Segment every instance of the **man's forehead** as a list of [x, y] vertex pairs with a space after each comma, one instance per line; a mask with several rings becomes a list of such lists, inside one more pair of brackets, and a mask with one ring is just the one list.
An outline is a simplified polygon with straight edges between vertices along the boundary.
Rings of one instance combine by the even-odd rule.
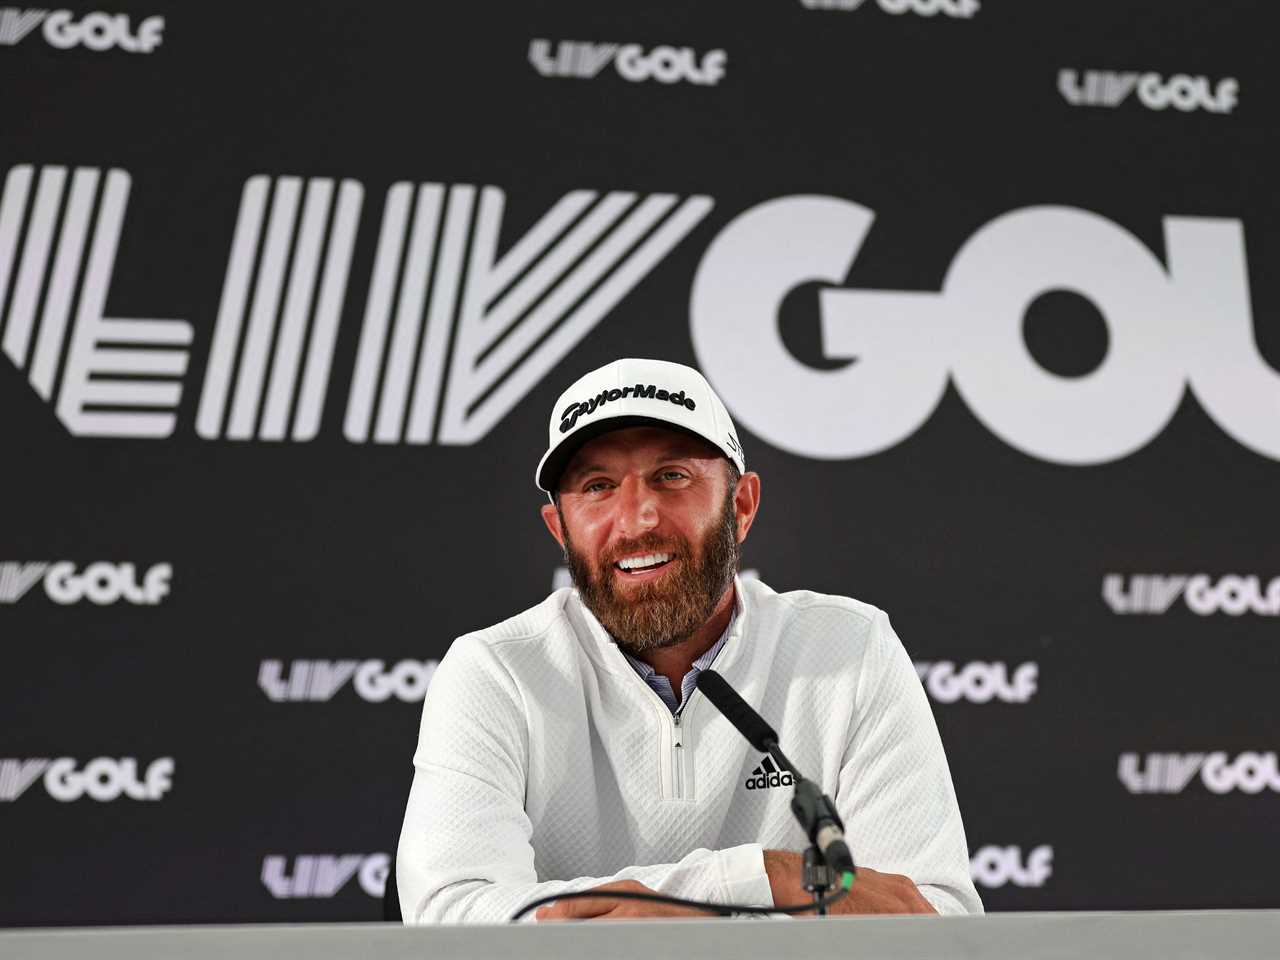
[[703, 459], [719, 459], [723, 456], [714, 446], [704, 440], [681, 431], [646, 426], [625, 428], [608, 432], [585, 443], [569, 462], [564, 472], [565, 477], [595, 463], [645, 457], [657, 459], [672, 457]]

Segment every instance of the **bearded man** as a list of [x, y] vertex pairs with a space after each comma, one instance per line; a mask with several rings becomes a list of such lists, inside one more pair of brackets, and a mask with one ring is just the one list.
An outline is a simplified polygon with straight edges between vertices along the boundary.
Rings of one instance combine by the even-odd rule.
[[526, 903], [556, 893], [599, 889], [600, 897], [560, 901], [536, 911], [537, 920], [689, 916], [687, 908], [608, 896], [610, 891], [655, 892], [687, 899], [761, 907], [804, 903], [801, 852], [809, 842], [791, 814], [789, 781], [745, 741], [695, 686], [697, 675], [712, 666], [778, 731], [788, 756], [834, 800], [859, 869], [851, 894], [832, 907], [835, 913], [978, 913], [983, 909], [971, 880], [964, 831], [940, 738], [913, 666], [882, 610], [850, 598], [801, 591], [778, 594], [760, 582], [736, 577], [739, 552], [760, 507], [761, 477], [747, 470], [730, 415], [701, 374], [686, 365], [624, 358], [583, 376], [562, 395], [552, 412], [547, 448], [534, 477], [550, 498], [541, 517], [563, 551], [574, 583], [514, 618], [456, 639], [435, 673], [424, 704], [415, 770], [397, 856], [398, 891], [405, 922], [505, 922]]

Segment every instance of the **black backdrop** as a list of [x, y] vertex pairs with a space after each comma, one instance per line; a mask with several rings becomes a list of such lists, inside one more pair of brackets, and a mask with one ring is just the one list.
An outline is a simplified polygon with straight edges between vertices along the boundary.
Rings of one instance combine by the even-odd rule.
[[[559, 556], [541, 528], [531, 478], [552, 400], [578, 374], [618, 356], [656, 356], [699, 365], [727, 400], [765, 495], [743, 562], [773, 586], [850, 594], [888, 609], [931, 694], [960, 799], [981, 892], [989, 909], [1277, 906], [1280, 570], [1275, 504], [1280, 472], [1280, 289], [1268, 267], [1280, 257], [1272, 26], [1259, 3], [774, 1], [754, 4], [139, 5], [0, 13], [0, 176], [0, 494], [0, 676], [0, 923], [11, 925], [188, 921], [369, 919], [399, 830], [423, 688], [452, 638], [538, 602], [556, 578]], [[528, 270], [486, 270], [547, 216], [564, 218], [526, 244]]]

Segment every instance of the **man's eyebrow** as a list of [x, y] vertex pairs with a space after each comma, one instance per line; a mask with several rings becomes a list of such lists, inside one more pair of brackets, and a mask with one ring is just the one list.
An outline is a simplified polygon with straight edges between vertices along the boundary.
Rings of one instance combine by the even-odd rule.
[[[561, 482], [567, 484], [584, 475], [596, 472], [608, 473], [608, 468], [604, 465], [597, 462], [584, 465], [572, 467], [564, 472]], [[657, 459], [661, 461], [699, 459], [703, 456], [700, 451], [688, 449], [669, 448]]]
[[595, 472], [606, 472], [606, 468], [602, 465], [597, 463], [574, 467], [566, 471], [562, 479], [565, 483], [573, 480], [584, 474]]

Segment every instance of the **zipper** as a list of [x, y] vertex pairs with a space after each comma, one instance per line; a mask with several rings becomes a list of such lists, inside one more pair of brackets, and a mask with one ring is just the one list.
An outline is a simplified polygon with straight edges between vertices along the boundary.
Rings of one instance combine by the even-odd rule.
[[[632, 671], [635, 681], [648, 697], [658, 717], [660, 736], [659, 752], [660, 764], [660, 799], [665, 800], [684, 799], [682, 754], [684, 749], [680, 716], [672, 714], [666, 703], [639, 675]], [[661, 763], [663, 753], [667, 756], [669, 762]]]
[[676, 714], [672, 716], [673, 732], [673, 778], [675, 799], [684, 799], [683, 739], [683, 732], [680, 715]]
[[665, 800], [685, 800], [684, 751], [684, 724], [681, 717], [690, 713], [694, 699], [701, 694], [696, 688], [685, 703], [681, 704], [681, 713], [673, 715], [665, 702], [628, 664], [628, 669], [637, 685], [643, 689], [663, 720], [669, 720], [669, 725], [663, 726], [660, 748], [661, 752], [669, 752], [670, 764], [663, 767], [660, 786], [660, 797]]
[[687, 750], [685, 743], [691, 722], [696, 699], [700, 696], [700, 691], [694, 690], [681, 706], [681, 711], [672, 717], [672, 739], [674, 799], [683, 800], [687, 798], [686, 765], [692, 761], [686, 756]]

